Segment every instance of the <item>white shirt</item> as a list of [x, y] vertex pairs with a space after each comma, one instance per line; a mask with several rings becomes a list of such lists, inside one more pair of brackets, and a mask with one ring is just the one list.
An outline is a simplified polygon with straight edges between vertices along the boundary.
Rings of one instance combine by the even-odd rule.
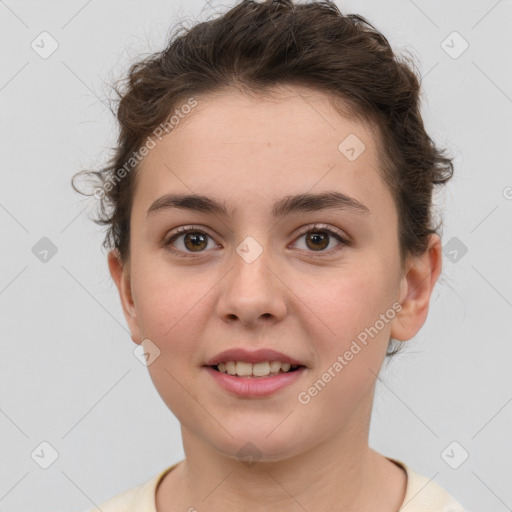
[[[437, 484], [426, 477], [415, 472], [403, 462], [396, 459], [387, 458], [403, 467], [407, 474], [407, 483], [405, 497], [399, 512], [467, 512], [451, 495]], [[89, 512], [156, 512], [155, 500], [156, 496], [156, 488], [165, 475], [179, 463], [176, 463], [157, 474], [148, 481], [138, 486], [129, 489], [111, 498]]]

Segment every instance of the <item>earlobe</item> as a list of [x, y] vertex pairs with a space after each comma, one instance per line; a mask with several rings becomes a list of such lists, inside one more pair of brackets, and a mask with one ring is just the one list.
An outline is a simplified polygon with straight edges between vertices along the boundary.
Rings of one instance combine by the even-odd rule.
[[140, 338], [139, 329], [137, 321], [131, 285], [129, 264], [123, 263], [117, 250], [111, 250], [108, 255], [108, 265], [111, 276], [117, 287], [121, 302], [125, 318], [130, 328], [132, 340], [136, 343], [140, 343]]
[[430, 297], [442, 269], [442, 248], [440, 239], [437, 234], [431, 234], [428, 247], [422, 255], [411, 257], [408, 262], [406, 272], [400, 284], [400, 301], [402, 308], [395, 318], [391, 330], [391, 337], [401, 341], [406, 341], [415, 336], [425, 322], [428, 313]]

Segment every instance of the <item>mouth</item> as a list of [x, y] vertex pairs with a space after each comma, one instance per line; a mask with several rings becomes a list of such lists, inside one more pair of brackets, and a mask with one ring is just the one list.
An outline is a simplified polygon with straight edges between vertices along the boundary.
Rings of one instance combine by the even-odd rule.
[[307, 371], [307, 366], [276, 361], [262, 361], [255, 364], [242, 361], [228, 361], [215, 364], [205, 365], [203, 367], [213, 380], [216, 385], [233, 396], [244, 399], [267, 398], [276, 394], [280, 391], [297, 383]]
[[248, 379], [253, 379], [275, 377], [283, 374], [287, 374], [295, 372], [306, 366], [302, 365], [298, 365], [285, 362], [275, 361], [261, 362], [253, 364], [249, 362], [241, 361], [228, 361], [213, 365], [206, 366], [220, 373], [229, 375], [234, 377], [238, 377]]

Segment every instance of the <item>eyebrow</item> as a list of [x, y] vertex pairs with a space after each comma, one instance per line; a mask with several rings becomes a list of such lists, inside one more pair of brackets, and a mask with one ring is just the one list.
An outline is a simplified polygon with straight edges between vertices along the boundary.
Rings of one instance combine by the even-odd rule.
[[[284, 197], [275, 202], [272, 209], [272, 216], [277, 219], [298, 212], [307, 212], [331, 209], [344, 210], [359, 214], [370, 214], [370, 209], [354, 198], [339, 192], [327, 192], [314, 194], [308, 193]], [[191, 194], [179, 194], [169, 193], [154, 201], [146, 212], [146, 218], [160, 211], [176, 208], [191, 211], [209, 213], [225, 216], [234, 216], [237, 211], [236, 207], [229, 211], [225, 203], [203, 195]]]

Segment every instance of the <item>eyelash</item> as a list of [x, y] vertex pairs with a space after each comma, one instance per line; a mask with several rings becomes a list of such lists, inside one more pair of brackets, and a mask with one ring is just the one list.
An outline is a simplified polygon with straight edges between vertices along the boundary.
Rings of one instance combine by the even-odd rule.
[[[322, 257], [326, 254], [330, 255], [342, 249], [346, 246], [350, 247], [353, 245], [338, 233], [338, 232], [324, 224], [314, 224], [314, 225], [298, 235], [298, 238], [311, 233], [324, 233], [337, 239], [340, 243], [334, 248], [327, 251], [319, 251], [318, 254], [314, 254], [315, 251], [309, 251], [314, 258]], [[203, 250], [196, 254], [189, 252], [183, 253], [183, 251], [175, 249], [171, 244], [180, 237], [188, 233], [201, 233], [213, 239], [210, 235], [203, 230], [200, 226], [187, 226], [179, 228], [169, 237], [163, 242], [163, 246], [167, 248], [175, 254], [182, 257], [195, 258], [203, 256], [202, 255]]]

